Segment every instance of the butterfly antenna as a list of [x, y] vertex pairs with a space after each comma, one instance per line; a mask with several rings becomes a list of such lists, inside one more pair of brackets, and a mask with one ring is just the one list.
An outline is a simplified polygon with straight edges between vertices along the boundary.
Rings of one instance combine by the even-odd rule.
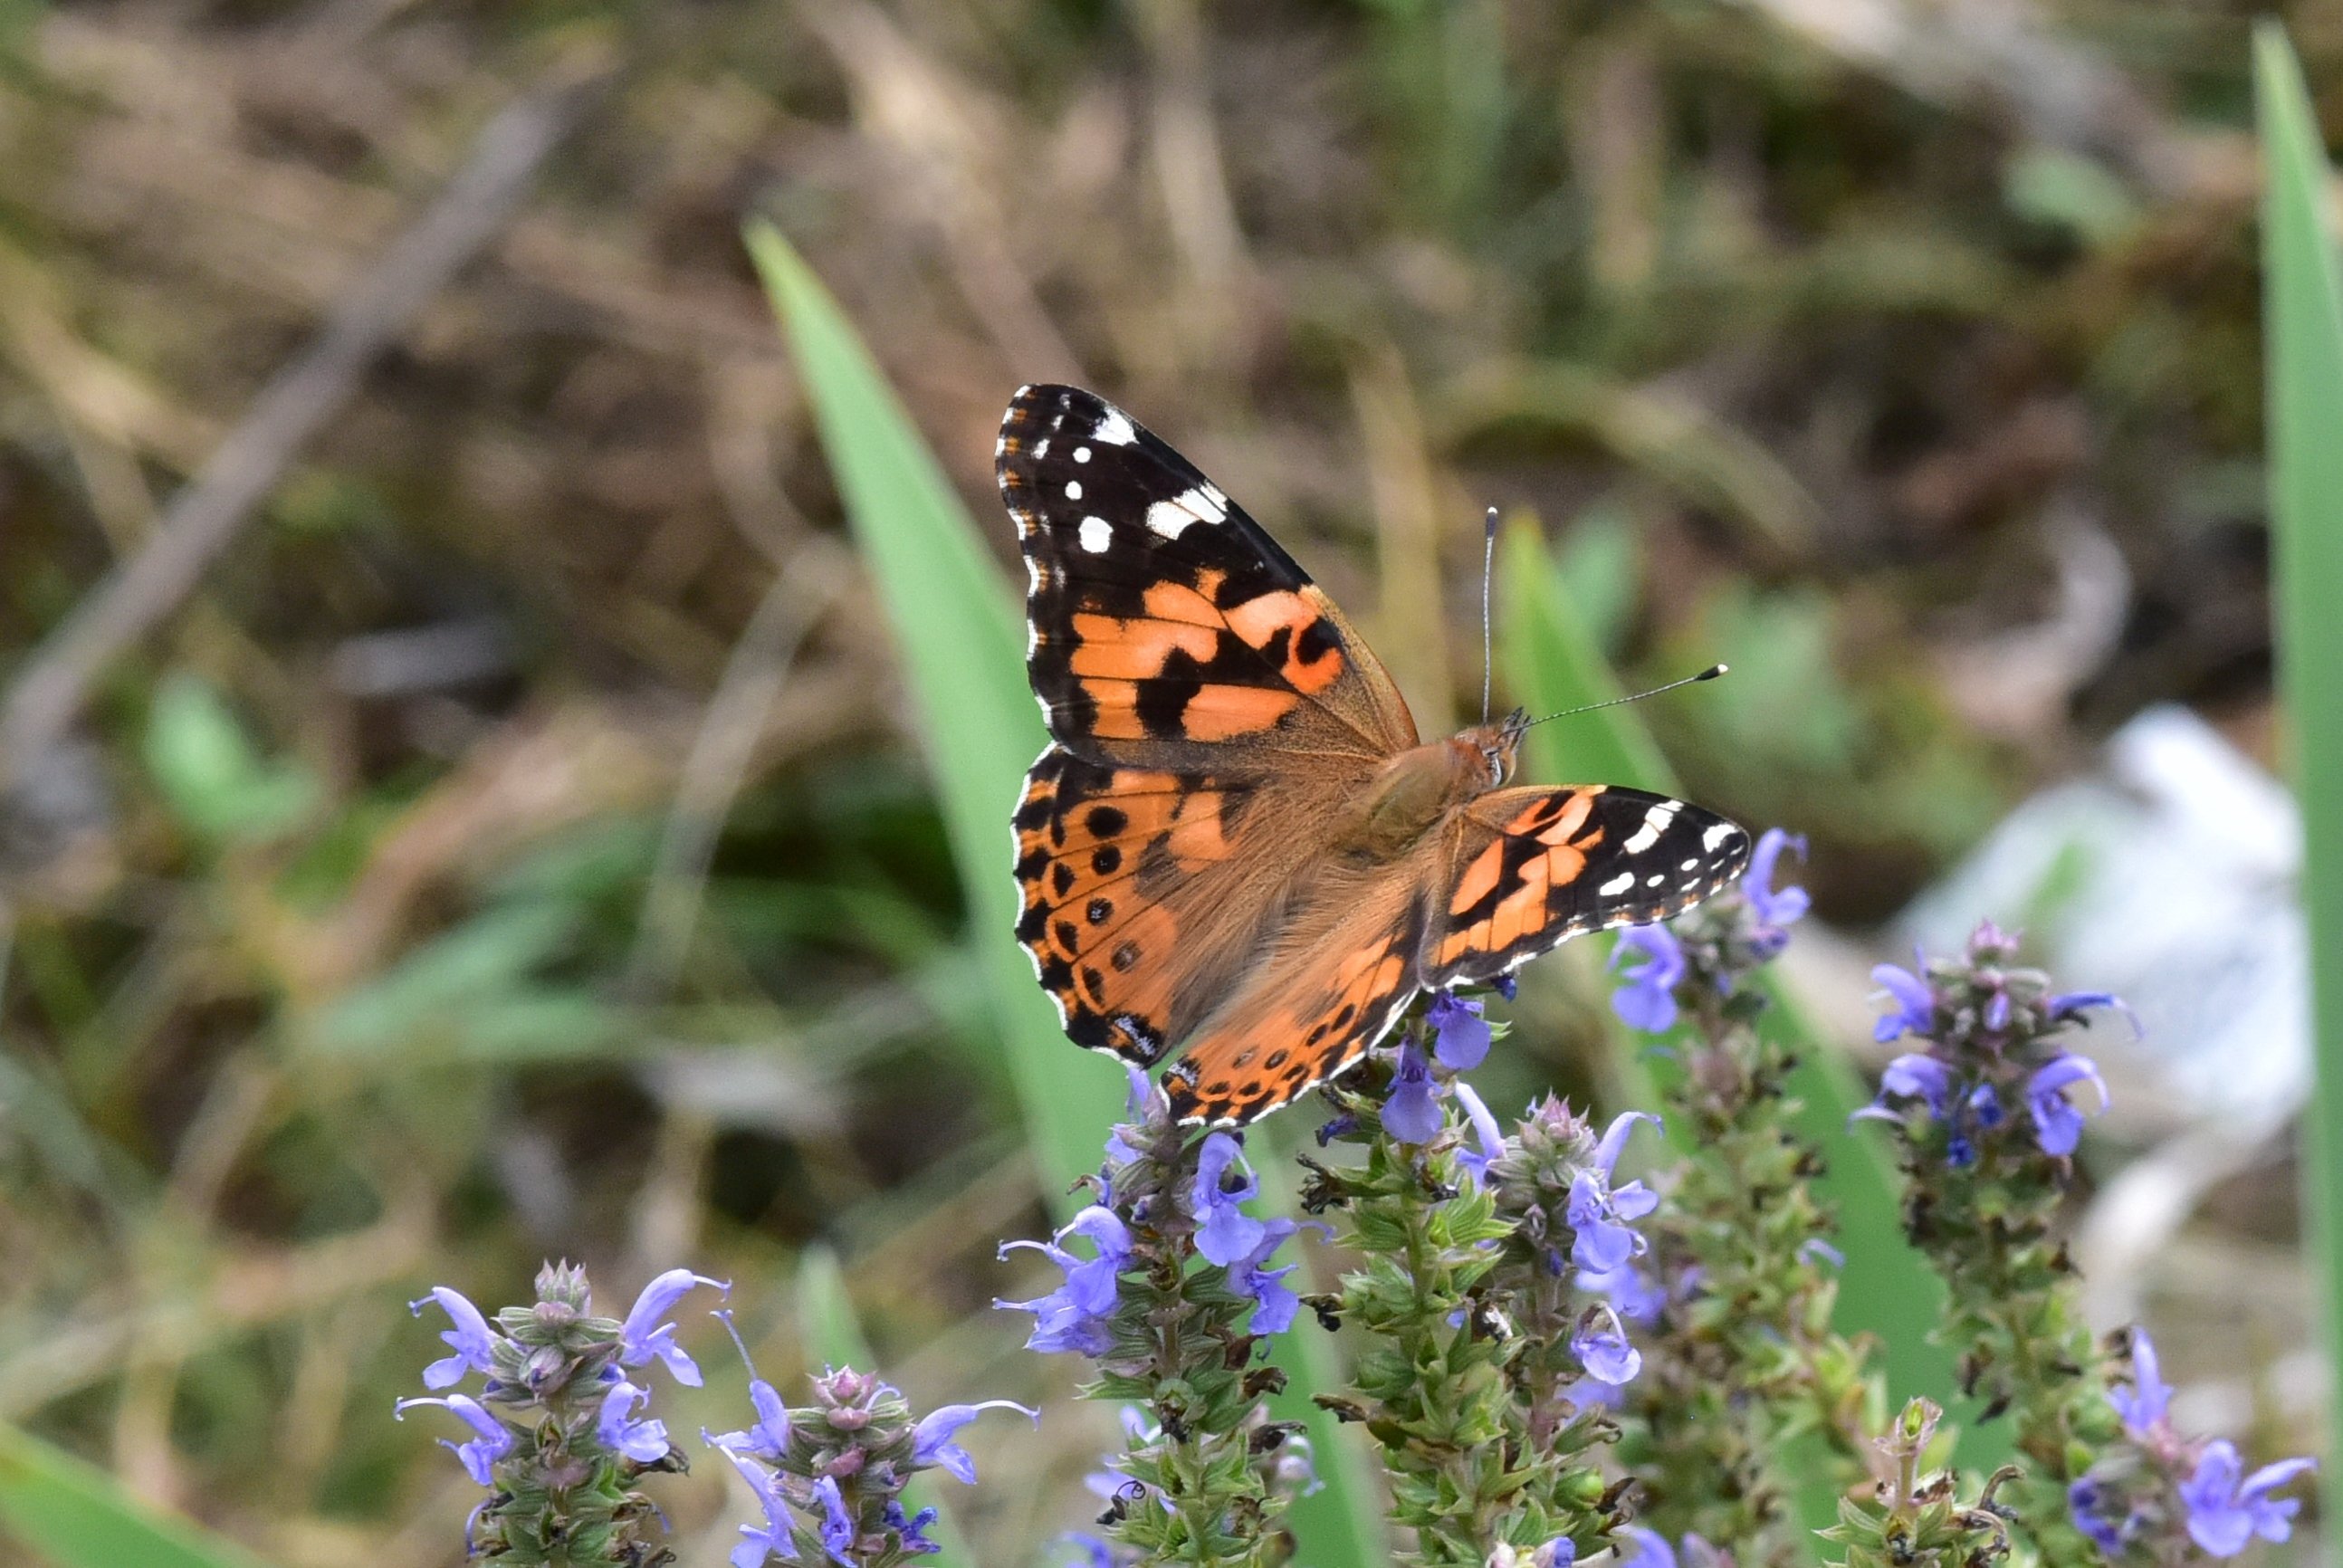
[[1689, 685], [1719, 678], [1728, 673], [1729, 667], [1721, 661], [1696, 674], [1636, 693], [1551, 713], [1531, 721], [1532, 725], [1544, 723], [1553, 719], [1637, 701]]
[[1484, 522], [1484, 555], [1482, 598], [1483, 645], [1483, 677], [1480, 721], [1485, 726], [1490, 719], [1492, 667], [1491, 591], [1494, 543], [1498, 529], [1499, 509], [1493, 505], [1487, 508]]

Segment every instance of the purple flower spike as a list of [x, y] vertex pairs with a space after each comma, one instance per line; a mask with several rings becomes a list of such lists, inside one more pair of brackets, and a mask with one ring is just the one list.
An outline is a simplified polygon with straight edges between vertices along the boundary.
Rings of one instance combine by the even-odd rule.
[[940, 1466], [965, 1483], [974, 1484], [977, 1478], [973, 1459], [965, 1448], [952, 1441], [959, 1430], [973, 1421], [983, 1410], [1000, 1408], [1013, 1410], [1025, 1414], [1038, 1425], [1039, 1412], [1005, 1399], [940, 1407], [920, 1421], [913, 1430], [913, 1466]]
[[[995, 1301], [996, 1308], [1033, 1312], [1038, 1320], [1026, 1347], [1044, 1353], [1071, 1351], [1089, 1355], [1103, 1354], [1112, 1342], [1110, 1320], [1118, 1302], [1120, 1275], [1131, 1257], [1132, 1242], [1128, 1230], [1112, 1211], [1096, 1204], [1082, 1211], [1049, 1242], [1013, 1241], [1001, 1245], [1001, 1254], [1021, 1248], [1041, 1251], [1067, 1274], [1060, 1290], [1027, 1302]], [[1070, 1235], [1081, 1235], [1092, 1241], [1099, 1256], [1085, 1261], [1057, 1244]]]
[[394, 1417], [403, 1419], [405, 1410], [420, 1405], [440, 1406], [449, 1410], [471, 1426], [477, 1436], [460, 1444], [443, 1439], [439, 1442], [456, 1454], [469, 1477], [478, 1485], [492, 1486], [494, 1464], [515, 1447], [515, 1433], [499, 1420], [469, 1396], [458, 1394], [439, 1398], [435, 1397], [405, 1399], [396, 1402]]
[[1674, 990], [1683, 980], [1687, 970], [1682, 949], [1674, 934], [1662, 925], [1634, 927], [1622, 933], [1611, 955], [1610, 967], [1616, 968], [1625, 958], [1635, 957], [1644, 961], [1624, 971], [1624, 982], [1612, 996], [1613, 1011], [1630, 1027], [1649, 1033], [1664, 1033], [1674, 1025], [1677, 1010]]
[[689, 1387], [699, 1387], [703, 1379], [694, 1362], [673, 1342], [674, 1323], [659, 1322], [682, 1297], [698, 1286], [706, 1285], [728, 1295], [730, 1284], [677, 1268], [659, 1274], [643, 1288], [624, 1322], [619, 1363], [635, 1368], [656, 1357], [664, 1363], [679, 1382]]
[[2146, 1330], [2136, 1325], [2129, 1331], [2133, 1382], [2129, 1392], [2110, 1388], [2107, 1398], [2127, 1429], [2137, 1435], [2145, 1435], [2167, 1417], [2171, 1390], [2161, 1379], [2157, 1352]]
[[1242, 1158], [1236, 1140], [1225, 1132], [1214, 1132], [1206, 1139], [1200, 1151], [1192, 1196], [1199, 1224], [1196, 1239], [1199, 1252], [1210, 1262], [1225, 1266], [1247, 1255], [1260, 1243], [1263, 1222], [1243, 1212], [1240, 1204], [1260, 1193], [1259, 1179], [1247, 1169], [1241, 1185], [1231, 1191], [1224, 1182], [1227, 1171]]
[[2027, 1104], [2036, 1123], [2038, 1142], [2046, 1153], [2062, 1158], [2074, 1152], [2087, 1118], [2075, 1108], [2063, 1091], [2069, 1085], [2087, 1081], [2098, 1093], [2100, 1112], [2108, 1105], [2108, 1091], [2094, 1062], [2079, 1055], [2068, 1054], [2057, 1058], [2035, 1072], [2027, 1081]]
[[[1933, 1030], [1936, 1003], [1933, 990], [1918, 974], [1894, 965], [1882, 964], [1873, 968], [1872, 978], [1897, 1005], [1897, 1010], [1877, 1020], [1875, 1026], [1875, 1040], [1880, 1043], [1889, 1042], [1907, 1032], [1926, 1036]], [[1926, 965], [1916, 950], [1916, 965], [1924, 972]]]
[[1616, 1313], [1608, 1305], [1590, 1311], [1571, 1341], [1571, 1348], [1590, 1378], [1616, 1387], [1628, 1383], [1639, 1373], [1642, 1364], [1640, 1353], [1631, 1343]]
[[649, 1401], [649, 1392], [623, 1381], [611, 1384], [598, 1414], [597, 1432], [604, 1445], [639, 1463], [651, 1464], [665, 1457], [670, 1445], [664, 1423], [655, 1419], [630, 1420], [633, 1406]]
[[1412, 1040], [1401, 1047], [1395, 1076], [1381, 1117], [1385, 1130], [1403, 1143], [1425, 1144], [1438, 1134], [1443, 1124], [1436, 1089], [1430, 1073], [1428, 1061]]
[[2297, 1499], [2270, 1499], [2269, 1493], [2317, 1467], [2314, 1460], [2298, 1457], [2263, 1467], [2240, 1480], [2242, 1463], [2236, 1447], [2225, 1439], [2207, 1443], [2192, 1476], [2179, 1485], [2179, 1493], [2187, 1512], [2187, 1532], [2200, 1547], [2216, 1557], [2238, 1555], [2256, 1535], [2278, 1543], [2289, 1537], [2292, 1519], [2301, 1505]]
[[1811, 900], [1803, 887], [1773, 888], [1778, 859], [1785, 849], [1794, 849], [1801, 861], [1806, 858], [1807, 845], [1804, 836], [1793, 836], [1777, 826], [1761, 834], [1742, 882], [1743, 892], [1759, 924], [1754, 945], [1766, 958], [1776, 954], [1789, 940], [1786, 928], [1803, 917], [1811, 907]]
[[1623, 1563], [1637, 1564], [1642, 1568], [1677, 1568], [1677, 1554], [1665, 1538], [1657, 1532], [1645, 1526], [1629, 1525], [1617, 1532], [1633, 1543], [1634, 1551], [1623, 1554]]
[[1484, 1004], [1478, 1000], [1463, 999], [1445, 990], [1433, 995], [1425, 1017], [1434, 1034], [1433, 1057], [1451, 1071], [1465, 1071], [1478, 1067], [1486, 1057], [1492, 1042], [1492, 1030], [1483, 1017]]
[[820, 1532], [825, 1548], [831, 1559], [844, 1568], [856, 1568], [851, 1553], [860, 1533], [852, 1517], [846, 1509], [840, 1490], [835, 1477], [822, 1476], [814, 1481], [812, 1490], [823, 1511]]
[[728, 1447], [720, 1450], [749, 1485], [765, 1517], [762, 1526], [745, 1524], [739, 1527], [743, 1541], [732, 1549], [729, 1559], [734, 1568], [762, 1568], [771, 1554], [795, 1563], [799, 1557], [793, 1541], [794, 1520], [773, 1476], [761, 1466]]
[[453, 1326], [439, 1336], [455, 1352], [426, 1367], [422, 1378], [427, 1389], [447, 1389], [461, 1380], [468, 1370], [492, 1375], [495, 1370], [493, 1351], [499, 1339], [477, 1307], [460, 1293], [449, 1288], [437, 1285], [427, 1296], [409, 1302], [411, 1313], [418, 1316], [427, 1302], [436, 1302], [447, 1312]]
[[1503, 1131], [1485, 1104], [1470, 1085], [1460, 1081], [1453, 1086], [1455, 1094], [1474, 1131], [1479, 1145], [1478, 1150], [1463, 1150], [1457, 1154], [1458, 1162], [1473, 1179], [1476, 1184], [1484, 1189], [1488, 1186], [1488, 1168], [1495, 1161], [1503, 1157], [1504, 1151]]

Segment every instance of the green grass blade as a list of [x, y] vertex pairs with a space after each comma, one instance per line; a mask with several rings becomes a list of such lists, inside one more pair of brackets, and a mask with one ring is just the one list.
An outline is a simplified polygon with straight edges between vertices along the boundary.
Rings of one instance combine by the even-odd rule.
[[[802, 1253], [796, 1278], [797, 1316], [807, 1359], [833, 1366], [851, 1366], [860, 1371], [880, 1372], [877, 1357], [856, 1312], [840, 1260], [833, 1250], [818, 1244]], [[940, 1547], [939, 1554], [925, 1560], [940, 1568], [971, 1561], [951, 1505], [943, 1477], [916, 1480], [906, 1489], [906, 1510], [915, 1513], [921, 1506], [935, 1506], [939, 1516], [928, 1533]]]
[[[2343, 1363], [2343, 618], [2336, 610], [2343, 593], [2343, 294], [2328, 220], [2333, 211], [2330, 171], [2298, 61], [2280, 24], [2265, 21], [2255, 37], [2256, 85], [2264, 156], [2263, 238], [2268, 422], [2280, 689], [2305, 829], [2304, 895], [2308, 923], [2316, 1071], [2313, 1106], [2307, 1122], [2303, 1170], [2309, 1246], [2323, 1268], [2325, 1321], [2331, 1362]], [[2321, 1471], [2328, 1518], [2343, 1518], [2343, 1464], [2331, 1461]], [[2330, 1402], [2329, 1455], [2343, 1454], [2343, 1403]]]
[[263, 1568], [259, 1559], [185, 1521], [162, 1513], [130, 1497], [105, 1473], [15, 1428], [0, 1424], [0, 1536], [27, 1548], [58, 1568]]
[[[1858, 1083], [1836, 1053], [1818, 1044], [1815, 1032], [1791, 998], [1775, 989], [1775, 1024], [1796, 1042], [1800, 1062], [1789, 1088], [1804, 1103], [1795, 1130], [1831, 1156], [1829, 1170], [1815, 1185], [1838, 1211], [1848, 1263], [1841, 1282], [1835, 1319], [1843, 1333], [1872, 1332], [1881, 1341], [1890, 1393], [1898, 1399], [1921, 1392], [1954, 1407], [1952, 1357], [1925, 1338], [1924, 1326], [1936, 1322], [1942, 1287], [1903, 1236], [1894, 1170], [1876, 1141], [1849, 1134], [1846, 1118], [1865, 1101]], [[1538, 529], [1525, 523], [1513, 526], [1503, 542], [1501, 666], [1515, 697], [1541, 713], [1614, 699], [1623, 690], [1571, 605]], [[1532, 777], [1556, 782], [1604, 779], [1674, 794], [1681, 787], [1633, 708], [1622, 705], [1540, 727], [1530, 734]], [[1965, 1462], [1990, 1469], [2006, 1442], [1996, 1426], [1968, 1433]]]
[[988, 556], [975, 524], [836, 302], [774, 227], [754, 223], [746, 239], [794, 352], [850, 522], [885, 606], [921, 724], [988, 981], [988, 989], [1045, 1188], [1064, 1213], [1080, 1205], [1065, 1190], [1099, 1163], [1106, 1131], [1120, 1111], [1126, 1084], [1110, 1064], [1071, 1046], [1011, 934], [1020, 909], [1010, 869], [1010, 822], [1026, 771], [1046, 739], [1023, 670], [1023, 632], [1006, 581]]
[[[858, 539], [874, 574], [908, 671], [943, 795], [945, 811], [1039, 1165], [1051, 1198], [1067, 1213], [1081, 1201], [1064, 1195], [1072, 1181], [1098, 1167], [1106, 1130], [1120, 1114], [1126, 1085], [1111, 1068], [1070, 1045], [1011, 937], [1018, 907], [1007, 856], [1008, 825], [1024, 771], [1041, 746], [1044, 732], [1025, 680], [1022, 632], [1005, 583], [987, 558], [974, 524], [833, 299], [772, 226], [753, 224], [748, 244], [795, 352]], [[1372, 1491], [1361, 1491], [1357, 1461], [1340, 1452], [1354, 1435], [1313, 1428], [1325, 1489], [1295, 1511], [1311, 1561], [1323, 1568], [1360, 1568], [1383, 1557], [1362, 1551], [1352, 1521], [1378, 1516]], [[1314, 1346], [1292, 1358], [1288, 1402], [1298, 1408], [1341, 1382]]]

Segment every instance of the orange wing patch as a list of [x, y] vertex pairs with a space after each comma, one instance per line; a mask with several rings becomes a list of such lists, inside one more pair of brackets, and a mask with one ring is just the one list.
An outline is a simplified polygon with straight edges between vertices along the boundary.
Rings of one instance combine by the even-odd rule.
[[1167, 901], [1202, 872], [1233, 857], [1235, 828], [1250, 799], [1250, 789], [1182, 775], [1094, 766], [1053, 746], [1035, 763], [1014, 820], [1022, 911], [1016, 932], [1075, 1042], [1148, 1065], [1161, 1057], [1178, 1001], [1180, 920]]
[[1356, 1063], [1387, 1032], [1418, 989], [1412, 974], [1422, 931], [1421, 913], [1412, 900], [1403, 911], [1364, 908], [1288, 963], [1273, 963], [1250, 979], [1244, 990], [1203, 1025], [1161, 1081], [1175, 1116], [1189, 1124], [1240, 1125], [1287, 1104]]

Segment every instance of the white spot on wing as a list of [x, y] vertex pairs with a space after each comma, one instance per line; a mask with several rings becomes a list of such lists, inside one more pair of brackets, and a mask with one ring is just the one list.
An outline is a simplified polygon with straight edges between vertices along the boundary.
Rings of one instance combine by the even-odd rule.
[[1624, 872], [1598, 887], [1597, 891], [1604, 896], [1615, 896], [1628, 890], [1635, 881], [1633, 872]]
[[1679, 809], [1675, 802], [1663, 802], [1650, 808], [1638, 829], [1623, 846], [1627, 854], [1640, 854], [1651, 848], [1673, 820]]
[[1072, 500], [1079, 500], [1082, 494], [1082, 486], [1077, 481], [1068, 481], [1064, 487], [1064, 491], [1067, 498]]
[[1159, 501], [1151, 505], [1145, 517], [1145, 523], [1148, 528], [1166, 539], [1177, 539], [1183, 530], [1199, 520], [1195, 515], [1174, 501]]
[[1091, 435], [1100, 442], [1113, 445], [1133, 445], [1136, 440], [1136, 431], [1131, 421], [1121, 410], [1109, 407], [1105, 410]]
[[1088, 463], [1091, 457], [1091, 450], [1089, 446], [1076, 446], [1071, 455], [1074, 461], [1079, 464]]
[[1711, 826], [1703, 835], [1703, 848], [1713, 852], [1735, 837], [1740, 831], [1731, 823], [1720, 822]]
[[1033, 455], [1037, 460], [1046, 456], [1051, 437], [1043, 437], [1035, 445]]
[[1080, 525], [1079, 538], [1081, 548], [1089, 553], [1102, 554], [1109, 548], [1112, 537], [1111, 528], [1104, 518], [1093, 515], [1085, 517]]
[[1226, 516], [1225, 497], [1211, 486], [1190, 489], [1178, 498], [1178, 503], [1202, 520], [1215, 523], [1224, 522]]

